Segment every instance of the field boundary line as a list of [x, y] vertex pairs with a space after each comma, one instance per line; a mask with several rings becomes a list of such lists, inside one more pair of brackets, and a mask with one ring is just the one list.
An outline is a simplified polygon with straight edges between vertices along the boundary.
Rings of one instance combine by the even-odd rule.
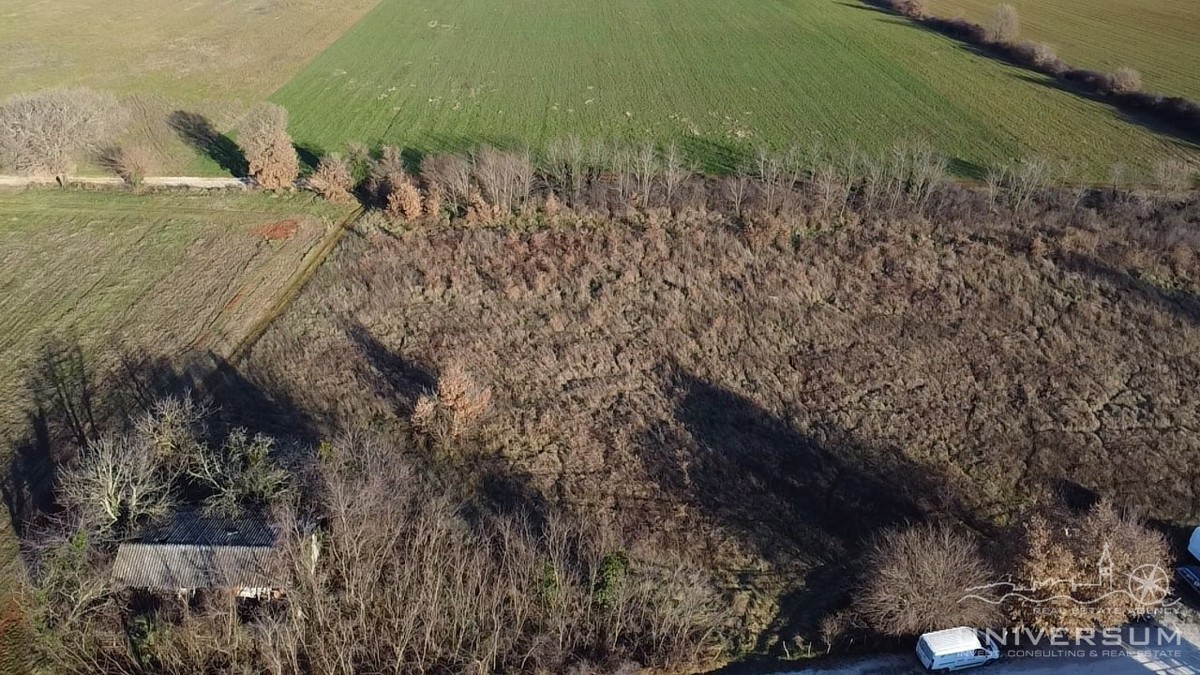
[[274, 321], [286, 311], [344, 236], [352, 230], [352, 225], [364, 212], [363, 208], [359, 207], [335, 225], [317, 246], [315, 251], [305, 257], [300, 268], [271, 305], [238, 342], [227, 359], [230, 364], [236, 366], [241, 362]]

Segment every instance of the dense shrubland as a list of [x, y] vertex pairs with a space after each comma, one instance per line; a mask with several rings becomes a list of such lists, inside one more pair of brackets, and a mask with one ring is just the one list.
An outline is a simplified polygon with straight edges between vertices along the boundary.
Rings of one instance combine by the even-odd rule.
[[[537, 513], [522, 506], [508, 513], [491, 509], [401, 444], [372, 434], [344, 435], [313, 448], [282, 444], [235, 429], [224, 433], [208, 425], [210, 414], [187, 399], [167, 399], [137, 419], [128, 433], [90, 443], [63, 469], [58, 483], [64, 511], [35, 525], [25, 543], [31, 579], [24, 603], [34, 628], [36, 662], [62, 672], [480, 672], [634, 672], [642, 666], [673, 670], [709, 661], [720, 654], [723, 617], [710, 573], [686, 564], [675, 555], [551, 511]], [[112, 585], [105, 573], [117, 542], [163, 516], [170, 507], [202, 505], [223, 515], [269, 517], [281, 534], [279, 561], [286, 598], [247, 606], [215, 590], [192, 598], [152, 597]], [[470, 388], [468, 375], [450, 372], [435, 396], [446, 406], [460, 385]], [[314, 565], [310, 556], [314, 531], [321, 551]]]
[[[1079, 514], [1057, 502], [1032, 510], [992, 544], [986, 557], [978, 542], [960, 528], [926, 525], [888, 531], [881, 535], [863, 561], [863, 580], [855, 595], [855, 610], [865, 627], [890, 635], [907, 636], [963, 624], [982, 628], [1027, 627], [1051, 633], [1123, 625], [1160, 607], [1174, 563], [1166, 537], [1108, 500], [1100, 500]], [[1141, 596], [1135, 582], [1142, 578], [1162, 584], [1161, 594], [1148, 587]], [[826, 637], [831, 646], [855, 627], [846, 626]], [[1108, 577], [1097, 577], [1102, 566]], [[1013, 589], [1034, 589], [1013, 594]]]
[[[524, 153], [498, 153], [481, 173], [471, 156], [426, 157], [419, 172], [405, 168], [404, 183], [441, 197], [441, 214], [424, 207], [416, 220], [369, 214], [299, 300], [256, 346], [248, 365], [258, 386], [281, 393], [330, 429], [362, 421], [416, 436], [418, 445], [471, 482], [500, 466], [540, 499], [596, 518], [626, 536], [655, 540], [714, 569], [744, 630], [732, 637], [735, 650], [818, 642], [862, 646], [861, 632], [907, 632], [855, 614], [855, 587], [875, 535], [912, 523], [939, 522], [970, 541], [1001, 574], [1018, 564], [996, 542], [1014, 538], [1065, 489], [1106, 496], [1161, 523], [1197, 520], [1190, 457], [1194, 456], [1200, 277], [1200, 202], [1190, 192], [1130, 192], [1123, 181], [1103, 188], [1054, 186], [1053, 168], [1037, 161], [1014, 164], [974, 189], [946, 182], [939, 159], [919, 148], [829, 161], [816, 152], [764, 153], [740, 173], [718, 179], [684, 173], [680, 181], [668, 180], [669, 148], [642, 155], [643, 179], [635, 151], [569, 142], [555, 161], [526, 181], [531, 161]], [[450, 453], [423, 439], [435, 418], [444, 438], [451, 418], [433, 404], [436, 376], [455, 367], [471, 372], [489, 409], [463, 426]], [[1083, 565], [1094, 541], [1060, 542]], [[1053, 510], [1053, 522], [1088, 519], [1084, 511]]]

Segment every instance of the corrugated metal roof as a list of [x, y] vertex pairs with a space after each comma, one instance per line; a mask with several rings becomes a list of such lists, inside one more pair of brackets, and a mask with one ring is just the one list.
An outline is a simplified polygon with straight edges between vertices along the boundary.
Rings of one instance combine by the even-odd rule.
[[130, 587], [169, 590], [204, 588], [280, 588], [284, 585], [272, 547], [250, 546], [209, 546], [166, 544], [123, 543], [119, 545], [111, 574], [115, 583]]
[[185, 510], [174, 513], [166, 522], [144, 530], [137, 540], [142, 543], [248, 546], [273, 546], [276, 540], [275, 530], [263, 519], [242, 519], [236, 520], [210, 516], [195, 510]]
[[236, 521], [210, 517], [193, 511], [175, 513], [168, 522], [145, 531], [138, 541], [119, 544], [111, 575], [116, 583], [131, 587], [169, 590], [203, 588], [281, 588], [283, 579], [274, 555], [275, 532], [266, 522], [253, 520]]

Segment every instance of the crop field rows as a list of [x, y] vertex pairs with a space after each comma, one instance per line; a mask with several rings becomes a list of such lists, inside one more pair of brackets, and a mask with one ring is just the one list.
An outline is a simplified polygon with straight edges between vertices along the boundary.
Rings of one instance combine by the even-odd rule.
[[953, 159], [957, 174], [980, 175], [982, 167], [1036, 155], [1081, 177], [1103, 181], [1115, 163], [1146, 167], [1158, 158], [1191, 152], [1175, 141], [1122, 120], [1111, 108], [1062, 91], [1038, 76], [996, 62], [897, 18], [852, 1], [790, 0], [729, 4], [717, 0], [589, 3], [578, 0], [495, 2], [473, 0], [452, 4], [385, 0], [271, 98], [291, 110], [293, 134], [300, 145], [329, 152], [352, 141], [406, 146], [422, 152], [466, 149], [482, 143], [537, 146], [566, 135], [676, 142], [706, 168], [728, 168], [732, 158], [756, 146], [822, 145], [830, 151], [883, 150], [898, 142], [925, 138]]
[[[1019, 12], [1023, 36], [1028, 39], [1052, 44], [1061, 57], [1079, 67], [1114, 71], [1122, 67], [1131, 67], [1139, 71], [1147, 88], [1171, 95], [1200, 99], [1200, 5], [1189, 0], [1008, 0]], [[986, 22], [1000, 0], [931, 0], [931, 12], [943, 16], [962, 15], [974, 21]]]

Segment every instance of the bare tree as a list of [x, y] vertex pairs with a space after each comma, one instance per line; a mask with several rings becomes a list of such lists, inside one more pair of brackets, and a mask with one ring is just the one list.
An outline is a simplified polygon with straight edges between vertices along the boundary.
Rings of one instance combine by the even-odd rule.
[[428, 157], [423, 160], [421, 166], [421, 175], [431, 187], [438, 186], [443, 190], [455, 215], [459, 215], [466, 208], [472, 190], [470, 161], [463, 157], [447, 154]]
[[743, 206], [749, 193], [751, 181], [749, 173], [743, 165], [736, 170], [734, 174], [725, 179], [725, 186], [732, 204], [735, 217], [740, 219], [742, 215]]
[[1013, 5], [1005, 3], [996, 7], [985, 28], [986, 38], [991, 42], [999, 44], [1012, 43], [1020, 37], [1020, 21], [1018, 11]]
[[172, 502], [172, 482], [161, 472], [156, 447], [140, 437], [130, 436], [121, 438], [105, 437], [83, 449], [75, 463], [60, 472], [58, 487], [60, 498], [66, 506], [78, 512], [86, 525], [97, 530], [106, 531], [144, 518], [162, 515], [168, 510]]
[[249, 166], [249, 172], [259, 186], [266, 189], [287, 189], [293, 186], [299, 174], [299, 159], [287, 130], [288, 112], [281, 106], [269, 103], [264, 103], [249, 112], [241, 127], [238, 142], [244, 153]]
[[484, 192], [488, 202], [503, 214], [510, 214], [516, 208], [523, 206], [528, 199], [532, 189], [534, 172], [532, 162], [528, 152], [502, 152], [486, 146], [475, 152], [473, 172], [475, 179]]
[[10, 98], [0, 106], [0, 165], [21, 173], [53, 176], [62, 180], [82, 154], [98, 150], [103, 143], [117, 134], [126, 125], [127, 113], [112, 94], [81, 87], [52, 89], [32, 94], [21, 94]]
[[243, 429], [233, 430], [221, 448], [201, 447], [189, 475], [212, 492], [205, 502], [205, 507], [214, 512], [229, 517], [237, 517], [246, 507], [263, 509], [275, 502], [288, 487], [288, 472], [275, 461], [276, 448], [274, 439], [261, 435], [250, 436]]
[[650, 194], [653, 187], [653, 181], [658, 172], [658, 155], [653, 141], [648, 140], [635, 147], [630, 155], [632, 172], [636, 182], [636, 190], [640, 205], [644, 208], [649, 205]]
[[904, 530], [891, 531], [881, 536], [866, 559], [867, 576], [856, 602], [858, 611], [871, 626], [888, 635], [908, 635], [960, 625], [989, 627], [1001, 617], [997, 605], [980, 601], [962, 601], [969, 588], [992, 582], [992, 574], [971, 540], [947, 528], [923, 525]]
[[674, 200], [679, 187], [688, 176], [690, 172], [677, 146], [672, 142], [663, 152], [661, 162], [666, 201], [668, 208], [673, 208]]

